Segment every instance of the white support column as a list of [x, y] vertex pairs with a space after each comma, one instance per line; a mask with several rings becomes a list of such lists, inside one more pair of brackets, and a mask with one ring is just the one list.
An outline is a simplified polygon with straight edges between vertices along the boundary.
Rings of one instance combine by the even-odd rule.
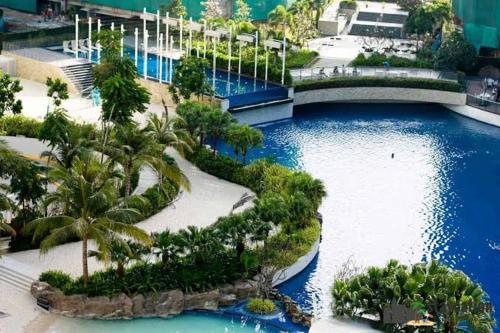
[[188, 55], [191, 56], [192, 46], [192, 24], [193, 22], [191, 17], [190, 16], [189, 25], [189, 38], [188, 51]]
[[255, 88], [257, 78], [258, 62], [258, 51], [259, 35], [257, 30], [255, 33], [255, 50], [254, 69], [254, 90]]
[[170, 27], [169, 20], [169, 12], [167, 12], [166, 15], [166, 29], [165, 44], [165, 48], [167, 52], [167, 57], [171, 57], [172, 55], [170, 54], [169, 56], [169, 42], [170, 38], [169, 33], [169, 25]]
[[[172, 55], [169, 59], [169, 81], [170, 85], [172, 83], [173, 69], [173, 58]], [[173, 37], [172, 35], [170, 38], [170, 54], [172, 54], [173, 50], [173, 44], [174, 46]]]
[[286, 37], [283, 37], [283, 47], [282, 58], [283, 56], [282, 65], [282, 77], [281, 84], [284, 85], [285, 79], [286, 61]]
[[181, 52], [181, 58], [182, 56], [182, 47], [183, 37], [182, 35], [184, 31], [184, 21], [182, 17], [182, 15], [179, 19], [180, 36], [179, 37], [179, 49]]
[[229, 96], [230, 90], [230, 84], [231, 66], [232, 48], [232, 27], [229, 28], [228, 48], [228, 69], [227, 88], [227, 93]]
[[77, 59], [79, 58], [78, 52], [79, 54], [79, 45], [78, 47], [79, 39], [79, 16], [77, 13], [75, 16], [75, 45], [74, 47], [76, 60]]
[[115, 29], [115, 25], [113, 21], [111, 24], [111, 31], [114, 31]]
[[134, 62], [137, 69], [138, 63], [138, 51], [139, 33], [138, 28], [135, 28], [134, 34], [135, 38], [134, 49]]
[[121, 34], [120, 47], [120, 53], [122, 58], [123, 58], [124, 52], [124, 35], [125, 31], [124, 26], [125, 25], [121, 24], [120, 29]]
[[265, 86], [267, 89], [268, 73], [268, 62], [269, 56], [268, 52], [268, 48], [265, 44]]
[[144, 36], [147, 29], [146, 15], [147, 13], [145, 6], [143, 9], [143, 32]]
[[158, 79], [161, 84], [162, 82], [163, 68], [162, 64], [163, 60], [163, 33], [160, 33], [159, 40], [159, 62]]
[[213, 38], [213, 76], [213, 95], [215, 95], [216, 79], [216, 52], [217, 42], [217, 38]]
[[239, 43], [239, 50], [238, 67], [238, 76], [242, 75], [241, 74], [241, 69], [242, 57], [241, 53], [242, 51], [242, 47], [243, 41], [240, 40]]
[[203, 58], [206, 58], [207, 44], [206, 32], [207, 28], [206, 20], [204, 20], [204, 34], [203, 39], [204, 45]]
[[158, 52], [160, 41], [159, 43], [160, 37], [160, 12], [158, 9], [156, 15], [157, 20], [156, 31], [156, 46], [157, 52]]
[[92, 44], [92, 19], [89, 15], [88, 20], [88, 49], [89, 47], [88, 58], [89, 62], [93, 61], [92, 60], [92, 53], [93, 49]]
[[149, 35], [147, 30], [146, 28], [144, 36], [143, 49], [143, 71], [144, 79], [147, 79], [148, 61], [148, 41]]
[[[97, 44], [97, 63], [100, 63], [101, 51], [101, 45], [99, 41]], [[97, 24], [97, 31], [99, 35], [101, 31], [101, 21], [102, 20], [98, 19]]]

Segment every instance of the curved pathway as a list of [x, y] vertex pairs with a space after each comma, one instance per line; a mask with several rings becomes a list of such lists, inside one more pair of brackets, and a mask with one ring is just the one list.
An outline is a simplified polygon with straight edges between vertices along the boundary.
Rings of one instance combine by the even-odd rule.
[[[229, 214], [233, 205], [246, 193], [251, 192], [246, 188], [220, 179], [205, 173], [181, 157], [176, 151], [170, 149], [166, 151], [175, 159], [191, 183], [191, 192], [184, 191], [178, 200], [155, 215], [136, 225], [149, 232], [157, 232], [165, 230], [177, 231], [190, 225], [205, 227], [215, 222], [217, 218]], [[58, 246], [42, 256], [38, 249], [12, 253], [5, 256], [10, 268], [20, 271], [36, 279], [41, 272], [48, 270], [62, 270], [74, 276], [80, 276], [82, 271], [81, 262], [81, 241]], [[34, 139], [11, 137], [3, 137], [12, 147], [21, 153], [32, 157], [39, 156], [40, 149], [45, 149], [42, 142]], [[150, 182], [152, 187], [156, 179], [149, 174], [151, 170], [144, 170], [140, 174], [146, 173], [140, 188], [146, 190], [149, 186], [145, 183]], [[89, 258], [89, 268], [91, 272], [104, 267], [93, 258]]]

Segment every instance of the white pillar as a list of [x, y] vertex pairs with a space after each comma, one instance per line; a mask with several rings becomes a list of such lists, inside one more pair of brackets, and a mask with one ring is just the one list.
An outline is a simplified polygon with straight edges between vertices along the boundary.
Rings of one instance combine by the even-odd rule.
[[228, 68], [227, 89], [227, 93], [229, 96], [230, 88], [230, 84], [231, 66], [232, 48], [232, 27], [230, 27], [229, 30], [228, 49]]
[[111, 24], [111, 30], [114, 31], [115, 29], [115, 25], [113, 21]]
[[239, 41], [239, 50], [238, 67], [238, 76], [242, 75], [241, 74], [241, 68], [242, 56], [241, 58], [242, 44], [243, 43], [240, 39]]
[[158, 78], [160, 83], [162, 83], [162, 77], [163, 71], [162, 67], [163, 55], [163, 35], [164, 34], [160, 33], [159, 40], [159, 63]]
[[204, 20], [204, 34], [203, 38], [204, 46], [203, 58], [206, 58], [207, 44], [206, 31], [207, 27], [206, 20]]
[[258, 37], [259, 39], [258, 31], [256, 31], [255, 34], [255, 51], [254, 68], [254, 83], [256, 83], [257, 76], [258, 62], [258, 41], [259, 43]]
[[[172, 55], [169, 59], [169, 83], [172, 83], [173, 67], [173, 59]], [[173, 50], [173, 44], [174, 46], [173, 40], [173, 36], [171, 36], [170, 39], [170, 54], [172, 54]]]
[[170, 41], [169, 32], [169, 14], [167, 11], [166, 16], [166, 29], [165, 44], [165, 48], [167, 52], [167, 56], [169, 56], [171, 57], [171, 53], [170, 55], [168, 55], [169, 51], [169, 39]]
[[215, 95], [216, 77], [216, 53], [217, 39], [215, 38], [213, 38], [213, 94]]
[[146, 16], [147, 12], [145, 6], [143, 9], [143, 33], [144, 35], [147, 29]]
[[89, 48], [88, 59], [90, 63], [92, 60], [92, 49], [93, 51], [92, 42], [92, 19], [89, 15], [88, 20], [88, 46]]
[[121, 24], [120, 29], [121, 34], [120, 47], [120, 53], [122, 58], [123, 58], [124, 52], [124, 35], [125, 31], [124, 26], [125, 25]]
[[189, 56], [191, 56], [192, 44], [192, 19], [190, 16], [189, 25], [189, 41], [188, 48]]
[[79, 53], [79, 48], [78, 44], [79, 40], [79, 17], [77, 13], [75, 16], [75, 45], [74, 47], [76, 60], [77, 59], [79, 58], [78, 51]]
[[268, 58], [269, 60], [268, 49], [266, 45], [265, 48], [265, 85], [267, 89], [268, 73]]
[[138, 34], [139, 36], [138, 28], [135, 28], [134, 34], [135, 38], [134, 49], [134, 60], [136, 68], [137, 70], [138, 62], [138, 38], [139, 40]]
[[283, 47], [282, 58], [283, 56], [282, 65], [282, 77], [281, 84], [284, 85], [285, 79], [286, 60], [286, 37], [284, 37], [283, 40]]
[[143, 68], [144, 74], [143, 72], [144, 78], [145, 79], [147, 79], [148, 61], [148, 41], [149, 35], [147, 30], [145, 30], [143, 46], [143, 64], [144, 64]]
[[179, 18], [180, 30], [180, 47], [179, 47], [181, 55], [182, 57], [183, 43], [183, 17], [181, 17]]
[[156, 47], [158, 53], [159, 44], [160, 34], [160, 12], [161, 11], [157, 10], [157, 17], [156, 34]]
[[[101, 45], [99, 41], [97, 44], [97, 62], [100, 63], [101, 47]], [[101, 21], [102, 20], [98, 19], [97, 24], [97, 31], [99, 35], [101, 31]]]

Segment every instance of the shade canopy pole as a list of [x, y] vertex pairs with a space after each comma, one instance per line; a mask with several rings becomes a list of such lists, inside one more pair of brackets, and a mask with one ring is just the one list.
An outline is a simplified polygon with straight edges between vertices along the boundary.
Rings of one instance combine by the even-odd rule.
[[78, 44], [79, 40], [79, 16], [77, 13], [75, 16], [75, 46], [74, 48], [75, 52], [75, 56], [77, 60], [79, 57], [79, 48]]

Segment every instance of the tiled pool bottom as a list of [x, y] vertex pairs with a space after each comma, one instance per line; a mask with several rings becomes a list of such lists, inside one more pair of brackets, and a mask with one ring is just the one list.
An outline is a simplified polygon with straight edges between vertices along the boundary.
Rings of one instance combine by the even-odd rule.
[[238, 314], [240, 305], [236, 305], [230, 313], [221, 313], [189, 311], [177, 316], [168, 319], [154, 318], [127, 320], [89, 320], [60, 317], [48, 328], [48, 333], [64, 333], [68, 332], [87, 333], [134, 333], [138, 332], [159, 333], [269, 333], [292, 332], [296, 333], [307, 332], [307, 329], [293, 324], [286, 319], [277, 319], [286, 321], [277, 326], [273, 319], [267, 320], [252, 319], [242, 314]]

